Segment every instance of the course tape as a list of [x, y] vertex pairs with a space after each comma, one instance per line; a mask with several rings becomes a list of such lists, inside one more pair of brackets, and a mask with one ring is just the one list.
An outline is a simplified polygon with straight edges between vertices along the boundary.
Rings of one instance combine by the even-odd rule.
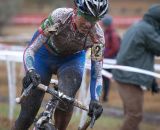
[[152, 76], [158, 78], [160, 78], [160, 74], [158, 73], [157, 73], [150, 71], [142, 69], [131, 67], [129, 66], [115, 65], [103, 64], [103, 68], [106, 69], [117, 69], [125, 71], [135, 72], [143, 74]]
[[[129, 66], [115, 65], [116, 61], [114, 60], [109, 59], [105, 59], [103, 63], [104, 63], [103, 65], [103, 69], [113, 69], [117, 69], [125, 71], [135, 72], [143, 74], [152, 76], [158, 78], [160, 78], [160, 74], [158, 73], [152, 72], [147, 70], [131, 67]], [[5, 61], [9, 60], [15, 62], [22, 62], [23, 60], [23, 51], [16, 51], [4, 50], [0, 50], [0, 60], [5, 60]], [[102, 74], [105, 76], [109, 78], [112, 78], [112, 74], [104, 70], [102, 72]], [[90, 66], [90, 62], [88, 59], [86, 66], [86, 68], [90, 69], [91, 68]], [[155, 65], [157, 66], [155, 67], [160, 68], [160, 65], [158, 64]]]

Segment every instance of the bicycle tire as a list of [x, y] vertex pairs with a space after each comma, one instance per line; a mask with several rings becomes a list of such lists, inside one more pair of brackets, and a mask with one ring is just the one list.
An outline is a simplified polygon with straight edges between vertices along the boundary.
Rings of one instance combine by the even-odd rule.
[[34, 127], [33, 130], [57, 130], [53, 124], [49, 123], [45, 123], [43, 126], [43, 128], [40, 128]]

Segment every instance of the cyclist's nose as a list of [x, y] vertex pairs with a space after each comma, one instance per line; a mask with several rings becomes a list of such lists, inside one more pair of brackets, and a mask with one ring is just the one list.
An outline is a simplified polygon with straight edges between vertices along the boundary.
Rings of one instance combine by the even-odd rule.
[[85, 25], [86, 28], [89, 29], [93, 26], [92, 25], [90, 22], [86, 22]]

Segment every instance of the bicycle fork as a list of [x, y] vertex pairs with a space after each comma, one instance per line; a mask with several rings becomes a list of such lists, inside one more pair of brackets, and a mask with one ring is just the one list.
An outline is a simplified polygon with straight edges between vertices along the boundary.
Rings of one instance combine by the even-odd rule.
[[49, 100], [45, 107], [45, 111], [40, 114], [40, 116], [36, 119], [35, 123], [36, 127], [40, 128], [43, 127], [43, 124], [48, 122], [51, 123], [52, 123], [52, 116], [55, 111], [59, 101], [57, 100], [59, 99], [55, 99], [53, 96], [53, 98]]

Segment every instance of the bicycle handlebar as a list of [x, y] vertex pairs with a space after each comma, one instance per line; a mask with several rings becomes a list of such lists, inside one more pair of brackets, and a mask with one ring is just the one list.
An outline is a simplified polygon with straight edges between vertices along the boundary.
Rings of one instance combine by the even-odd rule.
[[[28, 96], [33, 86], [32, 82], [25, 90], [24, 88], [24, 90], [20, 97], [16, 98], [16, 103], [20, 104], [23, 100], [24, 98]], [[40, 84], [36, 87], [39, 89], [46, 92], [48, 88], [49, 87], [42, 84]]]
[[[49, 87], [42, 84], [40, 84], [36, 87], [39, 89], [54, 96], [59, 97], [61, 99], [67, 100], [68, 102], [73, 103], [73, 105], [77, 107], [86, 111], [88, 111], [88, 108], [79, 101], [78, 100], [68, 96], [59, 91], [54, 90], [53, 88], [49, 88]], [[29, 95], [30, 91], [32, 88], [33, 84], [31, 83], [23, 92], [21, 96], [17, 98], [16, 99], [16, 103], [20, 104], [23, 100], [25, 97]]]
[[[79, 108], [88, 112], [89, 110], [87, 106], [86, 106], [81, 102], [76, 99], [73, 98], [66, 95], [59, 91], [54, 90], [56, 89], [50, 88], [49, 87], [42, 84], [40, 84], [36, 87], [39, 89], [43, 91], [52, 95], [53, 96], [55, 96], [61, 99], [67, 100], [68, 102], [73, 103], [73, 105]], [[20, 104], [26, 96], [28, 96], [33, 86], [32, 82], [26, 89], [25, 88], [21, 96], [17, 98], [16, 99], [16, 103]], [[83, 127], [78, 129], [79, 130], [86, 130], [90, 124], [91, 129], [92, 128], [95, 122], [95, 118], [88, 117], [87, 121], [86, 122]], [[57, 86], [57, 84], [54, 85]]]
[[16, 99], [16, 103], [20, 104], [25, 97], [28, 96], [29, 93], [33, 86], [32, 82], [26, 89], [25, 88], [21, 96], [17, 98]]

